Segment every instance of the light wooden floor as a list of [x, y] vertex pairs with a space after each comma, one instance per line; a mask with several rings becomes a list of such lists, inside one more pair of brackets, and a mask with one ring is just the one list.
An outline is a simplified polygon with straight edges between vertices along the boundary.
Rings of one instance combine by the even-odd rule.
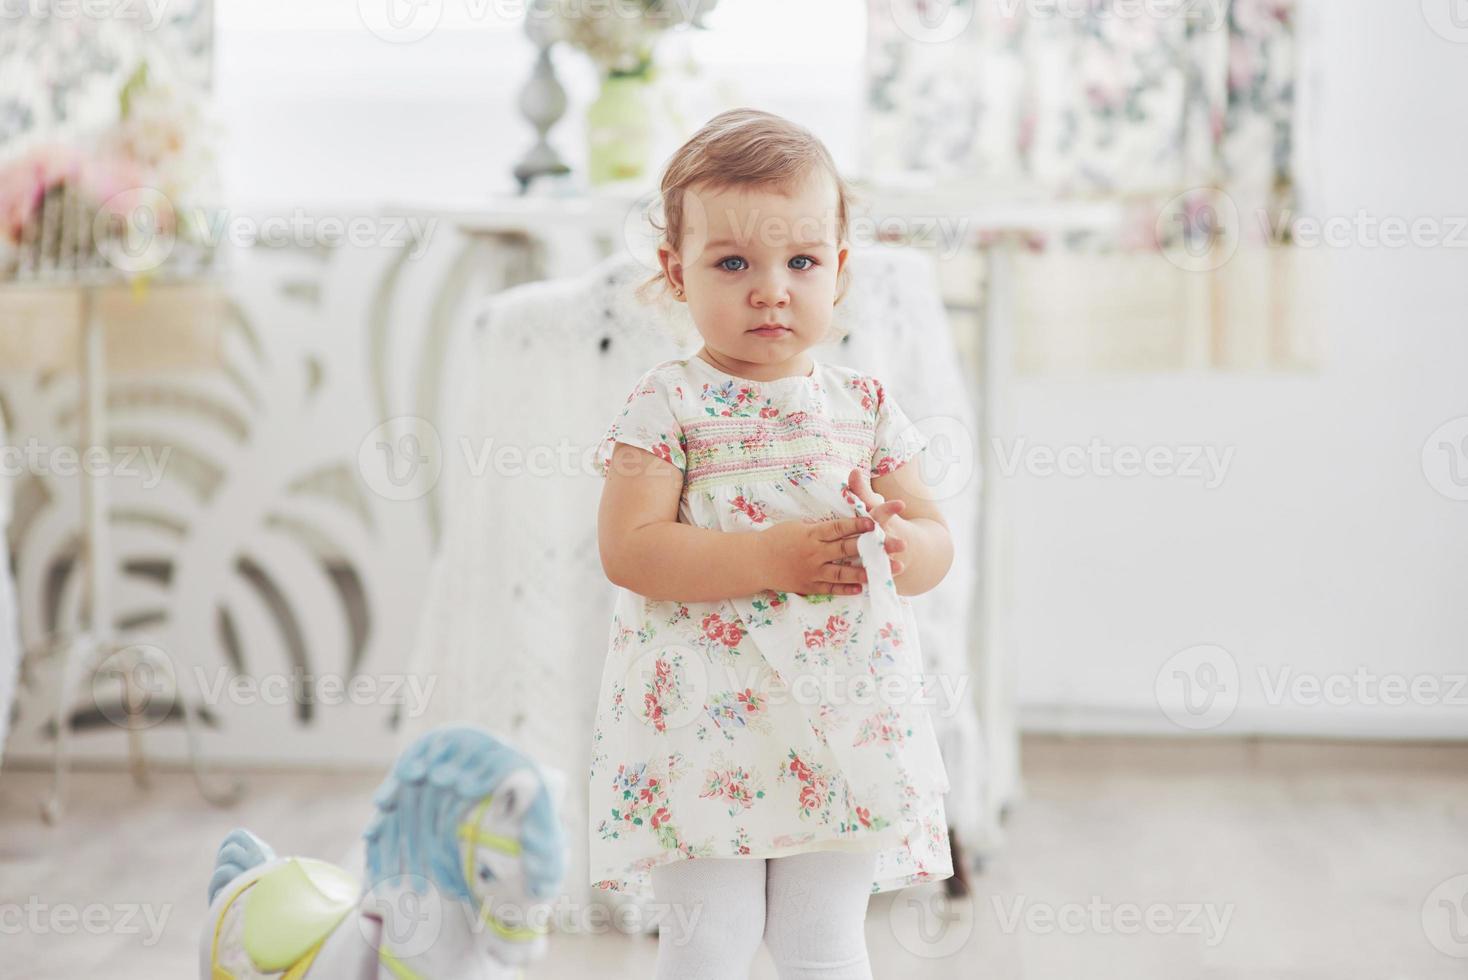
[[[1440, 883], [1468, 872], [1468, 746], [1355, 744], [1294, 741], [1080, 739], [1030, 737], [1023, 744], [1028, 796], [1010, 816], [1010, 845], [984, 869], [971, 902], [946, 910], [920, 904], [940, 891], [936, 886], [874, 896], [868, 915], [868, 937], [876, 978], [1193, 978], [1430, 980], [1468, 977], [1468, 958], [1454, 958], [1434, 947], [1457, 936], [1468, 946], [1468, 887], [1429, 897]], [[246, 825], [283, 851], [346, 861], [338, 833], [355, 837], [378, 774], [250, 773], [251, 794], [235, 811], [218, 811], [201, 802], [184, 774], [157, 773], [154, 793], [145, 796], [123, 773], [77, 772], [68, 817], [58, 829], [41, 824], [36, 807], [48, 774], [8, 768], [0, 778], [0, 976], [43, 980], [188, 978], [195, 975], [195, 946], [214, 849], [231, 826]], [[552, 936], [550, 957], [528, 972], [532, 978], [651, 977], [657, 940], [615, 933]], [[30, 929], [28, 904], [82, 917], [69, 932]], [[776, 974], [762, 949], [751, 977], [772, 980]], [[126, 908], [138, 909], [131, 934], [121, 932]], [[164, 927], [151, 945], [145, 912]]]

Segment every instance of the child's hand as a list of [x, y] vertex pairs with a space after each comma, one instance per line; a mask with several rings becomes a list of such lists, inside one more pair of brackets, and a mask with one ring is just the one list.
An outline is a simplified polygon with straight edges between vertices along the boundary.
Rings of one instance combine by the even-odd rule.
[[756, 534], [771, 590], [801, 594], [836, 595], [859, 594], [867, 580], [866, 571], [859, 563], [857, 543], [858, 536], [876, 528], [871, 518], [853, 516], [849, 518], [780, 522]]
[[[868, 474], [860, 468], [853, 468], [848, 477], [846, 492], [855, 496], [866, 506], [869, 515], [881, 525], [885, 534], [885, 550], [890, 556], [905, 549], [909, 523], [900, 515], [907, 505], [901, 499], [888, 501], [872, 489]], [[906, 566], [899, 559], [890, 558], [891, 569], [894, 577], [902, 572]]]

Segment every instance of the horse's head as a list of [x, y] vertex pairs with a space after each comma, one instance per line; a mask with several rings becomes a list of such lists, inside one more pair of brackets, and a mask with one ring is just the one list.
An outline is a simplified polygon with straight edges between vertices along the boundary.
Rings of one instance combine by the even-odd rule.
[[[366, 831], [368, 887], [388, 904], [382, 947], [422, 967], [452, 965], [461, 968], [480, 957], [518, 966], [544, 953], [549, 908], [565, 869], [565, 847], [552, 796], [554, 778], [531, 759], [481, 728], [453, 725], [428, 732], [407, 749], [374, 798], [378, 813]], [[416, 928], [417, 936], [404, 939], [403, 927]]]

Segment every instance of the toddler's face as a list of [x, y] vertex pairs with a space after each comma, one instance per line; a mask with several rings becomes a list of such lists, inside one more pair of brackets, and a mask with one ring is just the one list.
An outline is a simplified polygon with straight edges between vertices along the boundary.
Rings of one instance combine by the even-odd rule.
[[766, 188], [737, 187], [718, 191], [699, 184], [685, 192], [682, 244], [678, 253], [659, 250], [663, 268], [674, 285], [684, 288], [691, 315], [707, 347], [732, 366], [778, 371], [807, 349], [825, 339], [831, 323], [839, 275], [848, 253], [836, 239], [836, 189], [828, 174], [818, 170], [785, 195]]

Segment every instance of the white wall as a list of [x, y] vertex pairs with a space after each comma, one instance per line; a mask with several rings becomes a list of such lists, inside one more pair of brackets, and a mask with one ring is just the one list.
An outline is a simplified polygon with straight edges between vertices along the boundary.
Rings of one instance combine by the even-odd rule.
[[[1468, 673], [1468, 505], [1438, 493], [1423, 472], [1423, 444], [1442, 422], [1468, 414], [1468, 229], [1454, 248], [1318, 247], [1306, 259], [1320, 274], [1308, 300], [1323, 325], [1323, 365], [1306, 375], [1207, 375], [1024, 380], [1016, 387], [1016, 432], [1035, 444], [1197, 444], [1235, 450], [1224, 483], [1211, 491], [1190, 478], [1014, 476], [1013, 640], [1023, 724], [1032, 729], [1182, 732], [1159, 708], [1154, 682], [1170, 655], [1201, 643], [1226, 649], [1239, 670], [1237, 709], [1203, 733], [1278, 732], [1468, 737], [1468, 690], [1397, 706], [1372, 703], [1380, 689], [1355, 677], [1356, 669], [1446, 685]], [[1385, 4], [1371, 0], [1308, 0], [1302, 146], [1304, 210], [1316, 216], [1468, 217], [1468, 26], [1455, 44], [1432, 32], [1417, 3]], [[1334, 682], [1346, 703], [1313, 708], [1298, 697], [1269, 702], [1258, 673], [1262, 667], [1273, 682], [1284, 669]]]
[[[387, 201], [404, 206], [461, 205], [514, 189], [511, 171], [535, 137], [514, 106], [520, 88], [530, 75], [534, 52], [518, 18], [496, 15], [523, 9], [522, 0], [443, 0], [437, 29], [412, 43], [389, 43], [363, 26], [356, 3], [312, 5], [282, 0], [218, 0], [216, 96], [225, 141], [221, 154], [222, 178], [229, 198], [239, 204], [374, 207]], [[850, 0], [804, 0], [796, 6], [774, 0], [729, 0], [708, 17], [709, 32], [681, 31], [663, 39], [658, 58], [671, 73], [686, 52], [705, 68], [699, 83], [676, 86], [669, 98], [682, 120], [669, 120], [662, 157], [719, 110], [744, 103], [784, 114], [819, 132], [843, 167], [855, 164], [865, 32], [864, 8]], [[596, 94], [596, 77], [585, 55], [558, 44], [552, 51], [557, 74], [568, 93], [568, 112], [551, 131], [551, 143], [579, 173], [585, 154], [581, 114]]]

